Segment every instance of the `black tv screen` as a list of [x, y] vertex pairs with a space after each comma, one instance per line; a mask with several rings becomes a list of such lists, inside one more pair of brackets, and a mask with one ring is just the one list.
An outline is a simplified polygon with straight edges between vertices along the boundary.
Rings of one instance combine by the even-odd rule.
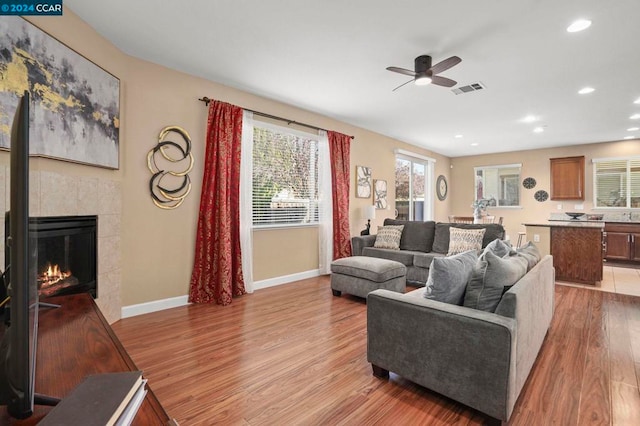
[[38, 296], [36, 275], [32, 257], [36, 254], [31, 252], [28, 232], [29, 212], [29, 94], [26, 90], [19, 102], [12, 126], [10, 154], [10, 208], [9, 212], [10, 230], [5, 249], [5, 256], [9, 256], [9, 267], [5, 273], [5, 282], [7, 293], [10, 297], [10, 307], [8, 325], [0, 349], [0, 403], [7, 405], [9, 414], [16, 418], [27, 418], [33, 413], [35, 368], [38, 316]]

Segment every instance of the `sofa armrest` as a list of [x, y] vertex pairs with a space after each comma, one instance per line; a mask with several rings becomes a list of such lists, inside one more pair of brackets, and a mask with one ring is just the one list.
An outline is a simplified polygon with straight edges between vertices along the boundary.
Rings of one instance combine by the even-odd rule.
[[517, 359], [516, 393], [520, 392], [533, 366], [552, 320], [554, 308], [555, 284], [555, 270], [553, 266], [553, 259], [552, 255], [546, 255], [520, 280], [504, 294], [494, 313], [515, 319], [517, 326]]
[[499, 419], [507, 420], [516, 402], [511, 391], [515, 384], [516, 327], [515, 320], [495, 314], [426, 299], [412, 294], [400, 294], [385, 290], [375, 290], [367, 296], [367, 357], [378, 375], [386, 370], [391, 371], [419, 384]]
[[366, 235], [364, 236], [356, 236], [352, 237], [351, 241], [352, 245], [352, 256], [361, 256], [364, 248], [367, 247], [373, 247], [376, 239], [376, 235]]

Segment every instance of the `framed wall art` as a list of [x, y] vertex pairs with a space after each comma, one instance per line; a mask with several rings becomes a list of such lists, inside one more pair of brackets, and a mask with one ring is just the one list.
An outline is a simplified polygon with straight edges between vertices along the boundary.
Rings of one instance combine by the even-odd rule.
[[363, 166], [356, 166], [356, 198], [370, 198], [372, 189], [371, 186], [371, 168]]
[[386, 209], [388, 205], [387, 202], [387, 180], [374, 180], [374, 204], [377, 209]]
[[0, 16], [0, 33], [4, 34], [0, 40], [0, 117], [0, 148], [9, 148], [11, 125], [10, 120], [24, 91], [29, 91], [31, 95], [30, 155], [47, 157], [113, 169], [119, 168], [119, 112], [120, 83], [119, 79], [25, 20], [15, 16]]

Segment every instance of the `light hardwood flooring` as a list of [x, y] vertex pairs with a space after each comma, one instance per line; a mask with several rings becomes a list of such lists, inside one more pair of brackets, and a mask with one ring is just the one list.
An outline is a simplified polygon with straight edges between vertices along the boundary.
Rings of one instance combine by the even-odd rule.
[[[142, 369], [163, 406], [182, 425], [234, 424], [239, 425], [323, 425], [327, 424], [356, 425], [383, 424], [394, 425], [484, 424], [496, 422], [476, 411], [393, 374], [388, 381], [375, 378], [366, 359], [366, 305], [363, 300], [351, 296], [333, 297], [326, 276], [261, 290], [238, 298], [229, 306], [191, 305], [117, 321], [113, 328], [138, 367]], [[513, 425], [574, 425], [595, 424], [640, 425], [640, 298], [612, 293], [557, 285], [556, 290], [556, 309], [552, 325], [509, 423]]]

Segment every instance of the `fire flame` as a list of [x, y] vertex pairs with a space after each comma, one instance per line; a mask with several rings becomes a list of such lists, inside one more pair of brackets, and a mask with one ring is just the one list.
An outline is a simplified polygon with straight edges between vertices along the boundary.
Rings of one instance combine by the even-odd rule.
[[53, 285], [71, 276], [71, 271], [61, 271], [57, 264], [53, 265], [49, 264], [48, 263], [46, 271], [43, 272], [40, 277], [40, 281], [43, 286], [48, 286]]

